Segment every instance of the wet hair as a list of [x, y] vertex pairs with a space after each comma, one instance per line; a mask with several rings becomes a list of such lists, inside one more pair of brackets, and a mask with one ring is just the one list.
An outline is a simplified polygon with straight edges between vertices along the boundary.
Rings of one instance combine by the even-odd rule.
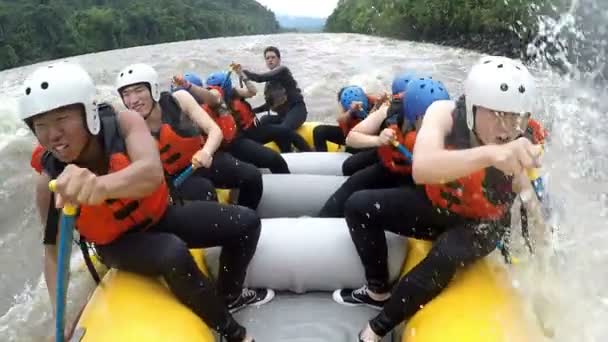
[[279, 59], [281, 58], [281, 56], [280, 52], [278, 48], [273, 46], [269, 46], [264, 49], [264, 57], [266, 57], [266, 54], [269, 52], [274, 52]]

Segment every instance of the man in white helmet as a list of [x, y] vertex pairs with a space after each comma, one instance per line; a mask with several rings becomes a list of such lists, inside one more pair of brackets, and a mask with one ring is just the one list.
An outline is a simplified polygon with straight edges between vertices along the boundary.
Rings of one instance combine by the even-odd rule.
[[[529, 124], [531, 115], [535, 113], [537, 96], [535, 80], [524, 65], [506, 57], [484, 57], [471, 69], [465, 82], [465, 94], [456, 101], [446, 100], [434, 102], [427, 110], [415, 144], [412, 169], [415, 182], [424, 186], [398, 192], [399, 204], [362, 208], [349, 199], [345, 207], [345, 215], [352, 237], [365, 269], [367, 284], [358, 290], [344, 290], [333, 295], [346, 304], [355, 305], [363, 304], [377, 308], [382, 311], [366, 325], [359, 335], [359, 340], [365, 342], [378, 341], [400, 323], [410, 318], [444, 289], [459, 268], [466, 267], [493, 251], [503, 238], [510, 224], [510, 209], [521, 186], [531, 187], [524, 171], [538, 167], [543, 134], [538, 123]], [[410, 237], [435, 241], [429, 254], [392, 288], [388, 280], [387, 253], [384, 230], [393, 231]], [[372, 196], [365, 203], [375, 203]]]
[[[103, 262], [109, 267], [152, 276], [161, 276], [178, 299], [230, 341], [252, 341], [243, 327], [234, 320], [230, 313], [247, 305], [263, 303], [258, 298], [263, 291], [266, 300], [272, 298], [272, 290], [253, 291], [242, 288], [247, 266], [255, 251], [260, 231], [260, 221], [253, 209], [237, 206], [223, 206], [215, 202], [194, 201], [182, 206], [170, 206], [168, 189], [165, 183], [157, 145], [140, 115], [131, 111], [116, 112], [108, 105], [95, 102], [96, 89], [90, 76], [79, 66], [68, 63], [59, 63], [37, 69], [25, 80], [20, 105], [20, 117], [32, 130], [44, 150], [40, 162], [41, 168], [36, 187], [37, 208], [45, 225], [44, 241], [45, 249], [45, 278], [53, 306], [57, 303], [55, 297], [58, 219], [58, 209], [66, 203], [78, 206], [79, 212], [75, 225], [84, 239], [94, 245]], [[222, 246], [222, 253], [218, 289], [197, 267], [188, 249], [215, 246]], [[56, 193], [51, 195], [48, 186], [50, 179], [56, 179]]]
[[254, 165], [238, 160], [228, 153], [218, 150], [223, 140], [222, 131], [209, 115], [186, 90], [178, 90], [173, 93], [160, 91], [157, 72], [150, 66], [145, 64], [134, 64], [126, 67], [116, 76], [116, 88], [126, 107], [139, 113], [144, 119], [150, 131], [158, 141], [161, 160], [167, 177], [172, 178], [178, 175], [185, 169], [191, 165], [196, 169], [193, 175], [184, 182], [177, 191], [183, 199], [209, 199], [209, 191], [207, 186], [198, 186], [201, 180], [208, 179], [219, 188], [239, 188], [238, 204], [256, 210], [262, 195], [263, 188], [261, 172]]

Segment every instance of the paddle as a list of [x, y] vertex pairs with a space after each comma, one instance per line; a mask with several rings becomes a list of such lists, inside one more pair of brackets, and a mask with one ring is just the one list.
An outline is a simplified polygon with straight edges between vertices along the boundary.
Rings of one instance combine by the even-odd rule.
[[[64, 205], [60, 221], [59, 244], [57, 261], [56, 294], [55, 333], [55, 342], [64, 342], [66, 301], [68, 285], [68, 279], [70, 267], [70, 259], [72, 247], [73, 234], [75, 217], [77, 212], [77, 207], [69, 205]], [[56, 181], [52, 180], [49, 184], [49, 190], [55, 192], [56, 186]]]
[[391, 143], [403, 156], [411, 162], [412, 162], [413, 158], [412, 154], [410, 151], [397, 141], [396, 140], [392, 140]]
[[178, 187], [194, 172], [194, 168], [193, 165], [190, 165], [176, 177], [173, 180], [173, 186], [177, 188]]

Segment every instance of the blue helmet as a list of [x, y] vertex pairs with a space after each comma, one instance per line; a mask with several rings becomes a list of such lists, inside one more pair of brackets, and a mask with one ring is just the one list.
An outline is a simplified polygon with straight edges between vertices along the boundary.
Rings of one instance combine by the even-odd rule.
[[357, 116], [361, 118], [365, 118], [368, 113], [369, 102], [367, 96], [365, 92], [361, 87], [357, 86], [349, 86], [342, 89], [339, 95], [339, 100], [343, 110], [347, 111], [350, 107], [353, 101], [357, 101], [362, 102], [363, 111], [357, 112]]
[[[197, 86], [202, 87], [203, 85], [202, 79], [196, 74], [191, 72], [183, 74], [183, 78], [192, 84]], [[172, 84], [170, 89], [172, 93], [173, 92], [184, 89], [183, 87], [179, 87]]]
[[230, 98], [232, 94], [232, 90], [233, 88], [231, 80], [229, 73], [224, 71], [216, 72], [209, 75], [206, 81], [207, 86], [216, 86], [220, 87], [224, 92], [224, 98]]
[[407, 90], [406, 89], [410, 81], [416, 77], [416, 75], [412, 72], [408, 72], [399, 75], [394, 78], [392, 85], [392, 94], [395, 95], [401, 93], [402, 93]]
[[403, 108], [403, 113], [405, 117], [410, 123], [414, 123], [419, 117], [424, 116], [428, 107], [434, 102], [438, 100], [449, 100], [450, 97], [446, 88], [440, 81], [436, 81], [429, 77], [423, 77], [412, 80], [407, 86], [405, 94], [405, 100]]

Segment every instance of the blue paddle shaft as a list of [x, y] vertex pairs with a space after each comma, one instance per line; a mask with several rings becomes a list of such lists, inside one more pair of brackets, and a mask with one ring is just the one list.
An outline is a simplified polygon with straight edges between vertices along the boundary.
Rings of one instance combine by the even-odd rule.
[[56, 316], [55, 339], [56, 342], [63, 342], [64, 340], [65, 319], [66, 303], [70, 265], [70, 261], [72, 246], [74, 223], [75, 219], [73, 215], [69, 215], [62, 213], [60, 222], [59, 243], [58, 258], [57, 263], [58, 267], [57, 271], [56, 288]]
[[531, 181], [531, 184], [539, 201], [543, 202], [544, 192], [544, 185], [543, 178], [539, 177], [534, 180]]
[[411, 162], [413, 159], [413, 157], [410, 151], [407, 150], [403, 145], [398, 143], [397, 145], [396, 143], [396, 148]]
[[178, 187], [193, 173], [194, 169], [192, 165], [191, 165], [187, 168], [180, 174], [175, 178], [174, 177], [173, 183], [174, 187]]

